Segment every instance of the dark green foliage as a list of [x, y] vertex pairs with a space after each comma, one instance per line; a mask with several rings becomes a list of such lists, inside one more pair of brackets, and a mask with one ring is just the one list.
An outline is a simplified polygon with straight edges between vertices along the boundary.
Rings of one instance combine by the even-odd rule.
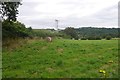
[[28, 30], [31, 31], [32, 31], [32, 27], [28, 27]]
[[106, 39], [106, 40], [110, 40], [111, 38], [111, 36], [107, 36]]
[[120, 36], [118, 32], [119, 29], [120, 31], [120, 28], [99, 28], [87, 27], [83, 27], [81, 28], [76, 28], [75, 31], [79, 34], [77, 35], [81, 35], [78, 37], [83, 37], [91, 39], [97, 39], [104, 38], [104, 40], [107, 36], [111, 36], [113, 38], [118, 38]]
[[83, 37], [83, 38], [80, 39], [82, 40], [87, 40], [87, 39]]
[[65, 29], [64, 32], [65, 33], [70, 36], [72, 37], [70, 38], [75, 38], [73, 39], [78, 40], [79, 39], [78, 35], [75, 30], [74, 28], [70, 27], [69, 27]]
[[3, 40], [4, 40], [12, 38], [17, 38], [22, 37], [23, 38], [31, 36], [32, 32], [32, 28], [30, 27], [27, 29], [24, 24], [23, 24], [18, 21], [17, 20], [18, 8], [21, 3], [19, 2], [2, 2], [1, 5], [1, 9], [0, 10], [2, 11], [0, 11], [2, 15], [3, 20], [2, 23], [2, 30], [3, 36], [2, 34]]
[[2, 18], [7, 17], [7, 20], [10, 21], [16, 21], [16, 17], [18, 16], [16, 16], [18, 13], [18, 9], [17, 9], [21, 3], [19, 2], [2, 2], [1, 6], [2, 6], [1, 12], [2, 14]]
[[70, 36], [71, 36], [71, 38], [77, 39], [81, 38], [80, 39], [84, 40], [84, 38], [88, 39], [89, 40], [99, 40], [104, 39], [108, 36], [111, 36], [111, 38], [119, 38], [120, 35], [119, 35], [118, 31], [120, 28], [97, 28], [89, 27], [75, 28], [67, 27], [69, 28], [65, 28], [67, 29], [60, 31], [64, 33], [65, 33]]
[[101, 40], [101, 38], [99, 37], [91, 36], [86, 39], [90, 40]]
[[86, 39], [91, 40], [95, 40], [95, 37], [89, 37]]
[[31, 31], [25, 27], [25, 25], [17, 21], [15, 22], [9, 22], [8, 20], [4, 20], [2, 23], [2, 31], [3, 35], [1, 36], [3, 36], [3, 40], [7, 39], [8, 38], [14, 38], [23, 37], [21, 38], [29, 37], [32, 32], [33, 31]]
[[101, 40], [101, 37], [96, 37], [96, 40]]

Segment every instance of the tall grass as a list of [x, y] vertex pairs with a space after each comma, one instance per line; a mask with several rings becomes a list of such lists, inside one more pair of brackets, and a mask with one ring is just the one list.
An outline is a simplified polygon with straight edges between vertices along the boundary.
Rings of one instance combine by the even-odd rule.
[[11, 38], [7, 39], [3, 41], [2, 42], [3, 51], [5, 49], [10, 50], [15, 49], [19, 47], [22, 47], [22, 45], [27, 43], [28, 39], [18, 38], [12, 39], [14, 38]]

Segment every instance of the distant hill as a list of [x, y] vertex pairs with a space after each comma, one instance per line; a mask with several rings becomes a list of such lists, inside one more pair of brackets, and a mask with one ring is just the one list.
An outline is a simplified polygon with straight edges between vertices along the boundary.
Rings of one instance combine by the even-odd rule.
[[119, 33], [120, 29], [120, 28], [99, 28], [87, 27], [84, 27], [80, 28], [75, 28], [76, 32], [78, 33], [79, 37], [89, 37], [94, 36], [104, 38], [107, 36], [111, 36], [112, 38], [119, 37], [120, 37]]
[[[112, 38], [120, 38], [120, 33], [119, 35], [120, 28], [102, 28], [88, 27], [84, 27], [80, 28], [71, 28], [75, 30], [75, 32], [72, 32], [76, 34], [74, 35], [78, 35], [78, 38], [88, 38], [93, 37], [91, 38], [95, 37], [93, 38], [97, 37], [102, 38], [107, 38], [105, 37], [110, 36]], [[64, 35], [65, 29], [63, 30], [59, 30], [59, 33], [55, 32], [57, 31], [53, 29], [35, 29], [32, 31], [38, 32], [35, 34], [37, 34], [42, 37], [43, 35], [46, 36], [44, 35], [49, 36], [59, 36], [57, 37], [61, 36], [62, 36], [62, 37], [66, 35]], [[70, 37], [70, 34], [66, 34], [69, 35]]]

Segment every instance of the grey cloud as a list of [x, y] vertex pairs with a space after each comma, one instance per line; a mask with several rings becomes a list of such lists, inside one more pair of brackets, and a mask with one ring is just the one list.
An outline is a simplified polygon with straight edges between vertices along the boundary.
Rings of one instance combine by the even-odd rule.
[[[62, 18], [58, 19], [60, 20], [59, 23], [59, 28], [63, 28], [71, 26], [77, 27], [81, 27], [81, 26], [85, 27], [86, 25], [86, 27], [93, 26], [99, 26], [104, 27], [102, 26], [108, 27], [119, 26], [117, 25], [118, 21], [118, 14], [117, 16], [118, 10], [117, 12], [118, 8], [117, 5], [118, 4], [114, 5], [108, 8], [102, 10], [92, 15], [81, 17], [80, 18], [78, 17], [74, 14], [71, 15], [67, 17]], [[25, 6], [27, 7], [23, 7], [23, 9], [21, 11], [21, 16], [29, 16], [27, 15], [31, 16], [32, 14], [33, 18], [29, 19], [28, 21], [23, 19], [23, 20], [21, 19], [26, 25], [31, 26], [34, 28], [55, 28], [55, 22], [54, 20], [56, 19], [52, 18], [43, 18], [45, 19], [39, 18], [35, 18], [34, 15], [46, 14], [47, 16], [47, 14], [50, 15], [50, 13], [45, 13], [39, 12], [41, 13], [37, 13], [32, 9], [36, 6], [33, 5], [40, 5], [36, 3], [24, 3], [26, 4]], [[69, 5], [74, 6], [82, 4], [82, 2], [80, 3], [74, 3], [74, 5], [72, 5], [73, 1], [72, 3], [73, 0], [69, 0], [72, 2], [66, 3], [68, 2], [64, 3], [60, 3], [63, 4], [69, 4], [67, 5], [71, 4]], [[52, 12], [51, 15], [53, 15]], [[72, 13], [72, 10], [71, 11]]]
[[66, 28], [69, 24], [70, 25], [77, 27], [84, 26], [82, 27], [87, 26], [99, 26], [103, 27], [101, 26], [111, 27], [116, 26], [117, 28], [118, 24], [117, 26], [118, 22], [118, 17], [117, 13], [118, 13], [117, 9], [117, 5], [115, 5], [113, 6], [108, 8], [100, 11], [98, 12], [93, 15], [87, 16], [80, 18], [73, 16], [75, 15], [70, 15], [73, 17], [69, 17], [63, 20], [63, 23], [67, 25]]
[[115, 5], [111, 7], [103, 10], [100, 12], [99, 13], [99, 14], [94, 15], [98, 17], [97, 18], [105, 20], [117, 19], [118, 15], [118, 9], [117, 5]]
[[23, 21], [27, 23], [25, 24], [30, 24], [28, 25], [34, 28], [54, 28], [55, 27], [55, 23], [54, 20], [50, 19], [42, 19], [38, 18], [37, 20], [36, 18], [34, 19], [35, 18], [31, 19], [28, 21]]
[[32, 2], [23, 2], [19, 9], [19, 16], [28, 16], [35, 15], [39, 15], [39, 13], [38, 13], [33, 9], [38, 5], [42, 4], [44, 3]]

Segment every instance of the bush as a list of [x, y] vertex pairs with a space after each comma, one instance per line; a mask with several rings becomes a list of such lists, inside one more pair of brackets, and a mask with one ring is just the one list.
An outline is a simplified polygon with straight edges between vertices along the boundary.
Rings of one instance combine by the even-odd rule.
[[86, 39], [91, 40], [101, 40], [101, 37], [89, 37]]
[[86, 39], [91, 40], [96, 40], [95, 37], [89, 37]]
[[7, 20], [6, 20], [2, 22], [2, 31], [3, 35], [2, 36], [4, 41], [6, 38], [17, 38], [22, 37], [23, 38], [31, 36], [29, 35], [33, 33], [30, 32], [32, 32], [32, 28], [27, 29], [24, 24], [21, 23], [17, 21], [15, 22], [10, 22]]
[[85, 37], [81, 38], [81, 40], [87, 40], [87, 38], [83, 38]]
[[78, 34], [75, 30], [75, 29], [71, 27], [67, 27], [63, 32], [67, 35], [71, 36], [71, 38], [75, 38], [73, 39], [78, 40], [79, 39]]
[[77, 40], [80, 38], [78, 37], [73, 38], [76, 40]]
[[106, 39], [106, 40], [110, 40], [111, 38], [111, 36], [107, 36]]
[[96, 40], [101, 40], [101, 37], [96, 37]]

